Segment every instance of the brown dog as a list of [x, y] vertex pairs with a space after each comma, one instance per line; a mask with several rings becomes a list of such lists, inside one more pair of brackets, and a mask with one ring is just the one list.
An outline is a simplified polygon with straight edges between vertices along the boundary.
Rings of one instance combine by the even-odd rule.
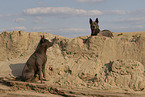
[[22, 75], [22, 80], [25, 81], [30, 81], [34, 80], [37, 74], [39, 75], [39, 78], [41, 81], [42, 84], [42, 80], [46, 80], [45, 73], [45, 64], [47, 60], [47, 56], [46, 53], [47, 49], [53, 45], [53, 42], [51, 42], [48, 40], [44, 38], [44, 34], [42, 38], [41, 36], [41, 39], [35, 51], [30, 57], [27, 61], [23, 70]]

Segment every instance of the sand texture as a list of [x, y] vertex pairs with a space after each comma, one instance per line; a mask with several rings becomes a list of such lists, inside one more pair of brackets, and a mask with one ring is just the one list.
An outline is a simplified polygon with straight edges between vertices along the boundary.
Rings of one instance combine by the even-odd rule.
[[[3, 94], [2, 96], [8, 97], [9, 95], [18, 96], [28, 97], [28, 95], [32, 97], [38, 96], [42, 97], [61, 96], [74, 96], [83, 97], [87, 96], [108, 97], [116, 96], [136, 97], [145, 97], [145, 31], [137, 32], [133, 32], [113, 33], [115, 37], [111, 38], [99, 35], [97, 36], [82, 36], [74, 38], [68, 38], [61, 36], [53, 35], [49, 33], [33, 32], [28, 33], [21, 31], [14, 31], [12, 32], [4, 32], [0, 33], [0, 69], [0, 93]], [[13, 79], [16, 77], [21, 76], [23, 68], [27, 60], [30, 56], [35, 50], [41, 37], [39, 37], [43, 35], [48, 39], [52, 39], [56, 36], [56, 41], [52, 47], [48, 48], [47, 53], [46, 74], [47, 80], [41, 85], [39, 81], [30, 83], [31, 82], [14, 81]]]

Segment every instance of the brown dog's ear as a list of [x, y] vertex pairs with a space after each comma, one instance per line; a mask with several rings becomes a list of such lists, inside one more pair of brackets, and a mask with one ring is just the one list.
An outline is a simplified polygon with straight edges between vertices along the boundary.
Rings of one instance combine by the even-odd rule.
[[43, 34], [43, 39], [45, 39], [45, 36]]
[[42, 36], [41, 34], [41, 38], [40, 42], [43, 43], [44, 43], [44, 35]]
[[89, 21], [91, 25], [92, 23], [92, 19], [90, 17]]
[[96, 18], [95, 22], [99, 23], [98, 18]]
[[44, 35], [42, 36], [41, 34], [41, 40], [42, 38], [45, 39]]
[[57, 40], [56, 35], [52, 40], [53, 43]]

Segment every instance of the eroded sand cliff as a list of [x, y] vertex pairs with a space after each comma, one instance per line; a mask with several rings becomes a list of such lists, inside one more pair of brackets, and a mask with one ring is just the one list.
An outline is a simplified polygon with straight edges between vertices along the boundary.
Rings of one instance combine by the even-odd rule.
[[119, 92], [127, 91], [135, 93], [137, 90], [144, 94], [145, 84], [145, 69], [144, 71], [145, 65], [145, 32], [118, 33], [114, 33], [114, 38], [110, 38], [102, 36], [101, 35], [92, 37], [88, 36], [84, 36], [73, 38], [67, 38], [60, 36], [53, 35], [48, 33], [34, 32], [28, 33], [21, 31], [16, 31], [12, 32], [4, 32], [0, 34], [0, 76], [9, 78], [13, 77], [20, 76], [25, 63], [29, 57], [35, 50], [38, 43], [40, 39], [40, 35], [44, 34], [47, 39], [52, 39], [56, 37], [55, 45], [47, 50], [47, 67], [46, 65], [47, 80], [45, 84], [72, 90], [74, 89], [89, 90], [87, 91], [98, 90], [105, 90]]

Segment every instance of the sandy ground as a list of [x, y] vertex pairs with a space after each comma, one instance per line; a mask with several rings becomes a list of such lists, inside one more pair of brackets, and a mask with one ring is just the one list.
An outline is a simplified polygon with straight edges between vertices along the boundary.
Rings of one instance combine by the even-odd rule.
[[9, 87], [5, 85], [4, 86], [1, 82], [0, 85], [0, 97], [37, 97], [35, 96], [40, 97], [63, 97], [61, 96], [52, 94], [48, 93], [49, 94], [40, 93], [30, 90], [25, 91], [23, 90], [13, 90]]
[[[39, 40], [39, 36], [43, 33], [33, 33], [29, 34], [24, 32], [18, 33], [18, 32], [6, 34], [7, 35], [1, 34], [1, 39], [0, 46], [3, 48], [0, 48], [1, 53], [0, 58], [0, 69], [1, 67], [0, 74], [0, 97], [35, 97], [50, 97], [69, 96], [86, 97], [90, 96], [105, 97], [125, 97], [123, 96], [130, 97], [145, 97], [145, 74], [144, 65], [145, 61], [143, 60], [145, 55], [144, 51], [145, 47], [144, 41], [145, 31], [139, 32], [114, 33], [114, 38], [112, 39], [100, 36], [91, 37], [89, 36], [84, 36], [70, 39], [59, 36], [57, 36], [58, 40], [57, 40], [55, 45], [47, 51], [48, 59], [46, 68], [47, 76], [47, 81], [42, 84], [41, 85], [39, 81], [31, 83], [29, 82], [16, 81], [12, 79], [18, 76], [21, 76], [23, 68], [26, 62], [29, 57], [34, 51], [36, 47]], [[50, 38], [56, 37], [46, 33], [45, 35]], [[114, 63], [110, 65], [109, 61], [113, 61]], [[8, 39], [11, 35], [12, 39]], [[29, 39], [26, 38], [29, 36]], [[16, 42], [19, 41], [19, 43]]]

